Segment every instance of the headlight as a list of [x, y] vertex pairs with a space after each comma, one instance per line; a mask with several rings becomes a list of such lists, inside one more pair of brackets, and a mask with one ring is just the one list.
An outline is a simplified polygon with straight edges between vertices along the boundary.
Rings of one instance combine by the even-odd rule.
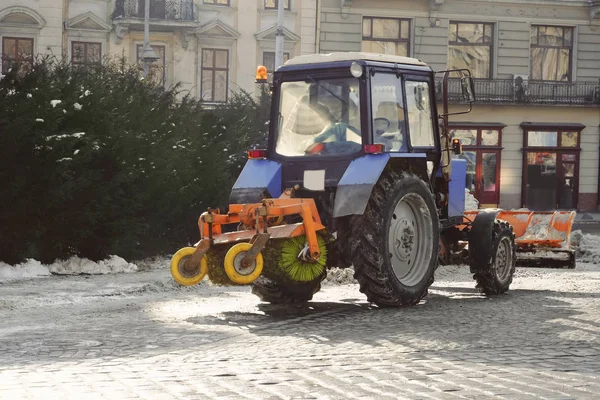
[[361, 77], [363, 73], [363, 69], [358, 63], [354, 62], [351, 65], [350, 70], [351, 74], [356, 78], [357, 78]]

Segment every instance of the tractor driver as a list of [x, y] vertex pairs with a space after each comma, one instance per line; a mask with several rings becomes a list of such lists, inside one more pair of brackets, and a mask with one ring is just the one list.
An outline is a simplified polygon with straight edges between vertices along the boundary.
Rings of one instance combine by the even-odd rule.
[[345, 154], [354, 153], [360, 150], [362, 146], [362, 140], [360, 132], [358, 128], [339, 120], [323, 103], [318, 103], [313, 106], [313, 110], [319, 115], [325, 123], [324, 129], [313, 139], [313, 143], [306, 149], [306, 154]]

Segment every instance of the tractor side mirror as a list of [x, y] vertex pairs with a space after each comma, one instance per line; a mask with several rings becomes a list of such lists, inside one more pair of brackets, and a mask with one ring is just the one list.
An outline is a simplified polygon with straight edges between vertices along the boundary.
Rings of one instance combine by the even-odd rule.
[[458, 155], [462, 154], [462, 145], [460, 139], [456, 138], [452, 140], [452, 149], [454, 153], [454, 154]]
[[466, 102], [473, 103], [475, 100], [474, 81], [472, 77], [470, 76], [465, 76], [461, 77], [461, 85], [463, 98]]

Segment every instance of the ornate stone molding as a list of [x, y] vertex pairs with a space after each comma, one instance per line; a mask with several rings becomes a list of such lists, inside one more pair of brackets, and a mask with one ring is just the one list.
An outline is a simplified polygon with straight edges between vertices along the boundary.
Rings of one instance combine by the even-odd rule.
[[190, 29], [183, 29], [181, 32], [181, 42], [183, 49], [187, 49], [189, 42], [195, 35], [195, 34], [194, 30]]
[[68, 30], [87, 30], [109, 32], [112, 27], [100, 18], [91, 12], [85, 12], [87, 13], [80, 14], [66, 21], [65, 22], [65, 28]]
[[[0, 25], [5, 26], [24, 27], [31, 28], [39, 30], [45, 26], [46, 22], [42, 16], [34, 10], [27, 7], [17, 6], [12, 6], [0, 10]], [[19, 15], [20, 14], [26, 16], [25, 19], [29, 19], [29, 21], [17, 22], [13, 22], [11, 17]]]
[[129, 32], [129, 27], [127, 26], [119, 25], [115, 25], [115, 33], [117, 38], [116, 41], [117, 44], [120, 44], [122, 40]]

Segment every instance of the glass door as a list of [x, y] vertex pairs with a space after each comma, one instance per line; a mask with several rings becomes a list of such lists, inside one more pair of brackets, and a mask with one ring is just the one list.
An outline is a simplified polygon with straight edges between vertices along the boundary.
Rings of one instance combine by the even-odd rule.
[[576, 199], [575, 197], [577, 184], [576, 167], [576, 155], [574, 154], [563, 153], [561, 156], [561, 160], [558, 179], [559, 179], [558, 190], [558, 209], [571, 209], [576, 208]]
[[526, 130], [524, 139], [525, 143], [523, 185], [523, 206], [532, 210], [543, 211], [549, 211], [559, 209], [568, 210], [577, 208], [579, 182], [578, 178], [579, 170], [580, 132], [563, 130]]
[[486, 126], [488, 127], [451, 128], [450, 133], [451, 137], [460, 139], [463, 146], [463, 153], [457, 157], [467, 160], [467, 167], [466, 188], [470, 191], [480, 204], [486, 207], [496, 207], [499, 205], [501, 142], [501, 127]]
[[478, 163], [480, 166], [480, 172], [478, 173], [479, 189], [476, 196], [482, 204], [498, 204], [499, 194], [499, 187], [497, 183], [499, 170], [498, 166], [499, 152], [490, 152], [480, 151], [480, 162]]

